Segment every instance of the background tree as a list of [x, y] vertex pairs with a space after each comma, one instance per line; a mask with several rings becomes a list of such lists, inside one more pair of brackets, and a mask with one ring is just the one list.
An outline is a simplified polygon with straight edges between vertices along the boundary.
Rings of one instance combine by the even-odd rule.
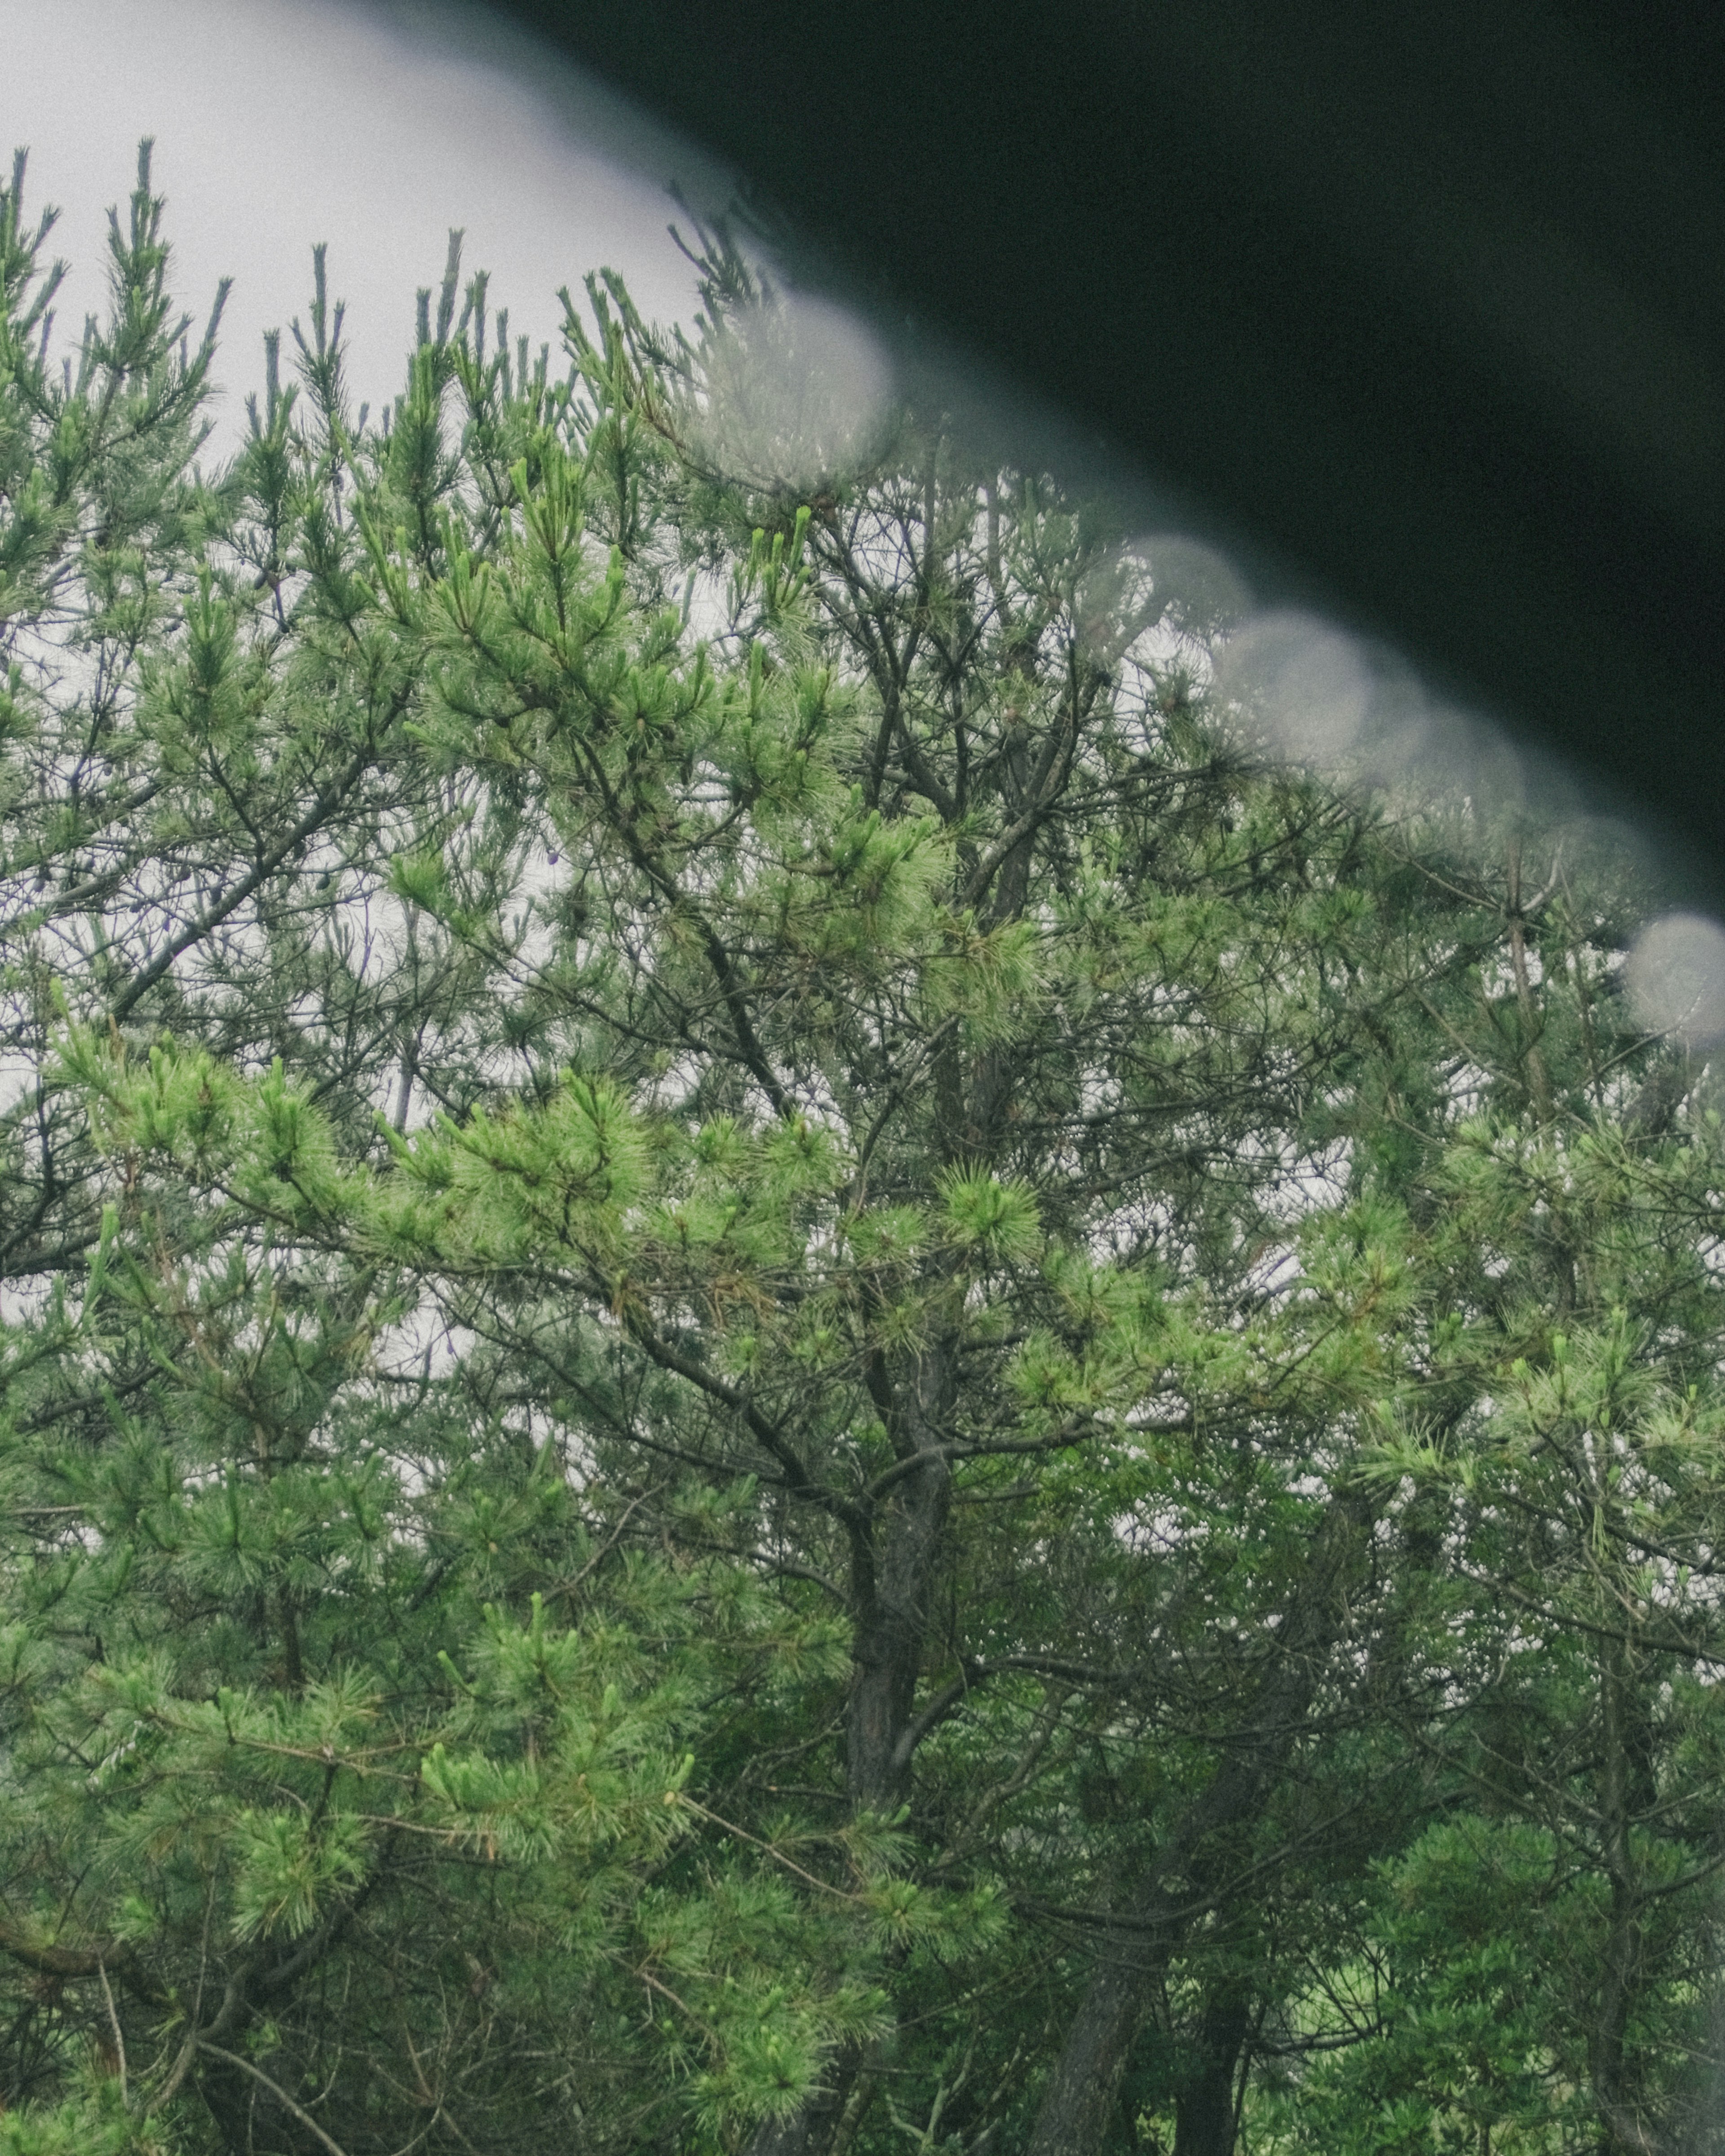
[[1408, 2140], [1450, 2132], [1507, 2148], [1691, 2149], [1713, 2146], [1717, 2069], [1716, 1506], [1717, 1121], [1703, 1063], [1677, 1046], [1650, 1060], [1621, 1045], [1610, 881], [1552, 874], [1532, 919], [1518, 906], [1518, 850], [1496, 893], [1505, 914], [1501, 964], [1483, 971], [1455, 1106], [1429, 1142], [1422, 1181], [1458, 1235], [1429, 1289], [1431, 1320], [1447, 1342], [1450, 1412], [1408, 1419], [1384, 1449], [1382, 1472], [1403, 1477], [1403, 1516], [1440, 1570], [1441, 1621], [1418, 1650], [1441, 1712], [1408, 1725], [1428, 1763], [1438, 1817], [1405, 1851], [1381, 1861], [1354, 1958], [1342, 1957], [1329, 2000], [1370, 1990], [1373, 2038], [1300, 2081], [1293, 2121], [1314, 2145], [1385, 2146], [1387, 2117]]

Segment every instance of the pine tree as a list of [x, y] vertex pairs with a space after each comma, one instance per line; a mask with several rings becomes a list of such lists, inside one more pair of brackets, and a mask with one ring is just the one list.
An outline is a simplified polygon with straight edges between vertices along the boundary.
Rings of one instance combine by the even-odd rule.
[[[13, 1062], [28, 1074], [8, 1117], [8, 1276], [20, 1293], [5, 1326], [7, 1772], [4, 1950], [17, 1976], [6, 2071], [22, 2146], [248, 2145], [256, 2132], [381, 2148], [440, 2119], [475, 2146], [529, 2148], [583, 2116], [593, 2148], [717, 2134], [879, 2014], [868, 1980], [805, 1950], [824, 1917], [787, 1898], [788, 1843], [706, 1824], [692, 1780], [694, 1753], [840, 1652], [831, 1622], [791, 1613], [720, 1555], [657, 1557], [628, 1530], [641, 1496], [586, 1476], [499, 1372], [453, 1360], [398, 1272], [326, 1234], [318, 1207], [373, 1138], [372, 1099], [471, 1085], [485, 1057], [481, 968], [403, 904], [398, 971], [374, 941], [398, 870], [464, 821], [462, 802], [402, 745], [427, 654], [379, 626], [350, 504], [406, 518], [455, 477], [434, 421], [454, 373], [448, 298], [391, 428], [357, 452], [321, 276], [299, 369], [308, 419], [271, 363], [246, 452], [215, 484], [190, 467], [209, 351], [179, 357], [146, 156], [107, 328], [86, 334], [83, 369], [55, 380], [30, 338], [45, 320], [15, 189], [7, 198], [12, 608], [8, 941]], [[745, 1488], [661, 1492], [692, 1544], [721, 1544]], [[547, 392], [529, 369], [510, 415], [531, 428]]]
[[[1172, 2119], [1182, 2156], [1231, 2150], [1240, 2105], [1331, 2074], [1338, 2134], [1381, 2086], [1431, 2131], [1424, 2056], [1389, 2013], [1331, 2070], [1319, 1994], [1373, 1958], [1478, 2018], [1481, 1958], [1395, 1917], [1398, 1893], [1477, 1906], [1461, 1851], [1589, 1845], [1608, 1987], [1572, 1990], [1537, 2026], [1625, 2147], [1693, 2097], [1664, 2053], [1696, 2046], [1709, 1732], [1712, 1156], [1690, 1066], [1639, 1043], [1611, 990], [1612, 909], [1521, 889], [1527, 818], [1396, 812], [1264, 757], [1217, 665], [1232, 622], [1178, 545], [1135, 541], [1112, 506], [982, 454], [920, 393], [857, 423], [824, 392], [803, 311], [718, 231], [691, 240], [701, 311], [688, 335], [650, 329], [608, 275], [567, 306], [565, 372], [526, 351], [452, 247], [392, 406], [354, 411], [321, 250], [290, 373], [273, 338], [241, 454], [200, 470], [213, 342], [182, 343], [146, 160], [116, 260], [112, 317], [58, 373], [19, 169], [4, 200], [5, 979], [4, 1399], [6, 2147], [652, 2149], [1131, 2148]], [[1568, 2120], [1499, 2045], [1459, 2118]], [[1538, 1634], [1548, 1657], [1524, 1680], [1543, 1738], [1506, 1752], [1513, 1644]], [[1634, 1104], [1670, 1068], [1657, 1132]], [[1602, 1466], [1606, 1407], [1633, 1467]]]
[[1415, 1415], [1385, 1443], [1382, 1472], [1402, 1477], [1408, 1515], [1446, 1548], [1443, 1627], [1422, 1646], [1427, 1686], [1450, 1710], [1417, 1726], [1443, 1794], [1439, 1816], [1383, 1867], [1364, 1918], [1372, 1950], [1390, 1977], [1381, 2035], [1301, 2093], [1309, 2145], [1378, 2147], [1386, 2107], [1413, 2138], [1466, 2122], [1500, 2149], [1712, 2148], [1720, 2052], [1717, 1897], [1717, 1611], [1713, 1584], [1719, 1482], [1718, 1112], [1703, 1061], [1676, 1041], [1651, 1056], [1630, 1039], [1612, 963], [1614, 895], [1552, 877], [1531, 923], [1518, 903], [1518, 850], [1501, 886], [1503, 959], [1472, 1035], [1469, 1091], [1430, 1151], [1424, 1177], [1457, 1236], [1425, 1292], [1445, 1347], [1453, 1409], [1440, 1429]]

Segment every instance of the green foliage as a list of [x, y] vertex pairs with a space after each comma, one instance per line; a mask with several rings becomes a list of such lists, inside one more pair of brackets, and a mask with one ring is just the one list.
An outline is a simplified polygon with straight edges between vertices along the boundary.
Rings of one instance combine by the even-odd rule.
[[[182, 342], [146, 160], [114, 256], [110, 317], [59, 367], [20, 167], [0, 201], [0, 891], [7, 1096], [0, 1127], [0, 2144], [10, 2149], [641, 2151], [1231, 2146], [1240, 2114], [1260, 2148], [1639, 2148], [1702, 2129], [1717, 2036], [1719, 1128], [1701, 1062], [1635, 1038], [1615, 983], [1634, 891], [1523, 808], [1435, 802], [1416, 816], [1252, 762], [1213, 693], [1227, 621], [1101, 503], [978, 457], [937, 408], [902, 404], [858, 430], [809, 373], [814, 330], [720, 234], [698, 235], [696, 333], [649, 330], [610, 278], [567, 312], [565, 374], [531, 361], [453, 249], [395, 402], [377, 423], [350, 406], [321, 251], [291, 383], [272, 338], [244, 449], [213, 477], [198, 465], [213, 341]], [[1086, 2126], [1060, 2071], [1126, 1958], [1139, 1971]]]

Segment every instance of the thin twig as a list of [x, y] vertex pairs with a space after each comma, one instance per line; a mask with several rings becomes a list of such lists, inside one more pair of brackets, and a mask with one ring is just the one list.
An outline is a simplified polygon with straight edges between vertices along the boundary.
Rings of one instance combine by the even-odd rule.
[[200, 2038], [197, 2048], [219, 2058], [254, 2077], [275, 2097], [279, 2102], [331, 2152], [331, 2156], [346, 2156], [346, 2152], [301, 2106], [258, 2066], [239, 2056]]
[[123, 2034], [118, 2019], [113, 1996], [103, 1962], [98, 1959], [97, 1969], [115, 2045], [122, 2109], [130, 2110], [127, 2064]]
[[760, 1850], [773, 1861], [822, 1892], [839, 1900], [854, 1903], [863, 1898], [832, 1885], [804, 1870], [768, 1842], [711, 1811], [680, 1793], [676, 1793], [676, 1804]]

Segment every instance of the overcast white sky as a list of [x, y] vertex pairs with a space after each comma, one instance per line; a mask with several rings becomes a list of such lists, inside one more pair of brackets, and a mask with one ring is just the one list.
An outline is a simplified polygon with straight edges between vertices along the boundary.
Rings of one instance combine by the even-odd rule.
[[[63, 213], [50, 247], [73, 264], [58, 308], [60, 330], [72, 338], [105, 295], [106, 208], [130, 193], [139, 136], [156, 138], [156, 186], [167, 195], [177, 295], [201, 327], [219, 277], [234, 276], [217, 374], [225, 390], [218, 444], [238, 445], [245, 392], [261, 385], [261, 332], [308, 312], [312, 243], [328, 241], [332, 297], [347, 300], [350, 387], [376, 409], [397, 395], [413, 333], [415, 290], [439, 281], [450, 225], [465, 227], [465, 270], [488, 270], [491, 304], [509, 306], [511, 331], [555, 345], [561, 316], [554, 293], [601, 264], [622, 270], [644, 312], [663, 321], [693, 312], [691, 277], [666, 234], [672, 181], [701, 209], [724, 206], [729, 178], [703, 154], [598, 90], [549, 49], [453, 0], [0, 0], [0, 156], [28, 146], [28, 211], [52, 201]], [[885, 362], [869, 331], [816, 302], [804, 340], [840, 401], [865, 406], [880, 388]], [[1725, 984], [1725, 935], [1686, 916], [1688, 936], [1707, 932], [1707, 982]], [[1307, 670], [1296, 670], [1301, 720], [1310, 720]], [[1715, 987], [1718, 1030], [1725, 1034], [1725, 987]]]
[[52, 202], [63, 212], [49, 246], [73, 265], [58, 309], [60, 329], [74, 333], [104, 296], [106, 208], [130, 193], [139, 136], [156, 137], [156, 187], [167, 196], [177, 292], [201, 328], [219, 276], [234, 275], [218, 374], [228, 390], [222, 431], [239, 424], [244, 392], [262, 380], [261, 331], [308, 313], [312, 243], [327, 240], [332, 297], [347, 299], [352, 388], [376, 407], [396, 395], [413, 330], [415, 290], [439, 282], [449, 226], [466, 228], [464, 270], [489, 270], [491, 302], [510, 307], [511, 331], [557, 345], [556, 288], [603, 264], [622, 270], [644, 313], [661, 320], [692, 312], [691, 281], [665, 228], [676, 212], [665, 186], [674, 177], [699, 204], [724, 199], [725, 179], [704, 158], [599, 93], [549, 52], [450, 8], [393, 0], [0, 0], [0, 153], [28, 146], [28, 213]]

